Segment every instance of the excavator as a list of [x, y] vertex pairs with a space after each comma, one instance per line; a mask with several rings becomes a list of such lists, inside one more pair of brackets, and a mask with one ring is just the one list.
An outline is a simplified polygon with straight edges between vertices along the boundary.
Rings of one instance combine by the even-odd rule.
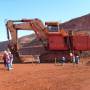
[[[8, 20], [6, 23], [7, 33], [7, 37], [9, 41], [9, 42], [8, 46], [12, 53], [15, 57], [18, 57], [18, 61], [20, 59], [19, 56], [18, 49], [19, 51], [18, 45], [17, 38], [18, 40], [17, 35], [17, 31], [20, 30], [32, 30], [34, 31], [36, 35], [38, 40], [41, 42], [45, 49], [48, 53], [44, 53], [40, 55], [41, 59], [43, 57], [45, 59], [49, 58], [49, 59], [53, 61], [54, 58], [59, 58], [63, 56], [67, 57], [68, 59], [70, 52], [75, 53], [83, 51], [87, 51], [90, 50], [90, 36], [87, 34], [74, 34], [77, 33], [72, 30], [68, 31], [66, 31], [62, 28], [58, 27], [60, 26], [60, 23], [58, 22], [45, 22], [45, 26], [42, 22], [42, 21], [37, 18], [34, 19], [30, 19], [14, 20]], [[11, 34], [11, 38], [10, 40], [10, 36]], [[43, 60], [42, 61], [43, 63]]]

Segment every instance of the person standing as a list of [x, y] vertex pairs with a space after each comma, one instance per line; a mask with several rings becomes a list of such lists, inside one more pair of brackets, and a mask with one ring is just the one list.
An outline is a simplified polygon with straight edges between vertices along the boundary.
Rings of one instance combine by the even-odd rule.
[[73, 65], [75, 65], [76, 61], [75, 55], [73, 53], [72, 60]]
[[73, 53], [70, 53], [70, 59], [72, 63], [73, 60]]
[[4, 65], [7, 70], [11, 70], [12, 69], [12, 65], [13, 57], [10, 51], [4, 51], [3, 59], [4, 61]]
[[8, 55], [9, 53], [10, 65], [11, 70], [13, 67], [12, 66], [13, 60], [13, 56], [11, 52], [9, 50]]
[[7, 53], [6, 59], [7, 69], [10, 70], [11, 70], [11, 66], [10, 63], [11, 61], [10, 60], [9, 53]]
[[79, 54], [78, 56], [76, 53], [75, 59], [75, 63], [78, 64], [80, 60]]
[[66, 59], [64, 56], [62, 57], [60, 63], [61, 61], [61, 65], [63, 65], [65, 63]]
[[8, 53], [5, 49], [3, 56], [4, 66], [7, 67], [6, 59], [8, 54]]

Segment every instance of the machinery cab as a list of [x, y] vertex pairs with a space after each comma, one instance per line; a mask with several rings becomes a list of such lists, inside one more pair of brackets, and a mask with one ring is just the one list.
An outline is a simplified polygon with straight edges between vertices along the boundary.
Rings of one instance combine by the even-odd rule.
[[48, 49], [51, 50], [67, 50], [68, 49], [66, 45], [65, 46], [64, 36], [62, 34], [62, 30], [60, 30], [59, 25], [61, 25], [57, 22], [46, 22], [45, 24], [47, 29], [48, 41]]
[[59, 27], [59, 23], [57, 22], [45, 22], [46, 27], [49, 33], [50, 32], [58, 32], [60, 30]]

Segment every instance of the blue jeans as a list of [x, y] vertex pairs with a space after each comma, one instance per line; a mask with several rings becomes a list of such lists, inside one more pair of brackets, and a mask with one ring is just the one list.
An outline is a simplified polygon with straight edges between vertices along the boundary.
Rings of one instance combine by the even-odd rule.
[[10, 70], [11, 68], [11, 67], [10, 63], [7, 63], [7, 69]]

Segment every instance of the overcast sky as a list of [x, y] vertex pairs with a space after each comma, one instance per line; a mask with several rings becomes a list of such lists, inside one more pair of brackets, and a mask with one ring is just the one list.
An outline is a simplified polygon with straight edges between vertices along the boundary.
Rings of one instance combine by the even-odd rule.
[[[73, 18], [74, 18], [90, 13], [90, 0], [0, 0], [0, 41], [3, 41], [7, 40], [7, 36], [6, 31], [5, 22], [10, 19], [13, 20], [18, 20], [24, 18], [28, 18], [26, 19], [33, 18], [38, 18], [42, 20], [44, 24], [45, 21], [55, 21], [64, 22], [69, 20]], [[28, 33], [28, 34], [32, 33], [30, 31], [28, 32], [30, 33], [26, 32], [19, 31], [18, 33], [19, 37]]]

